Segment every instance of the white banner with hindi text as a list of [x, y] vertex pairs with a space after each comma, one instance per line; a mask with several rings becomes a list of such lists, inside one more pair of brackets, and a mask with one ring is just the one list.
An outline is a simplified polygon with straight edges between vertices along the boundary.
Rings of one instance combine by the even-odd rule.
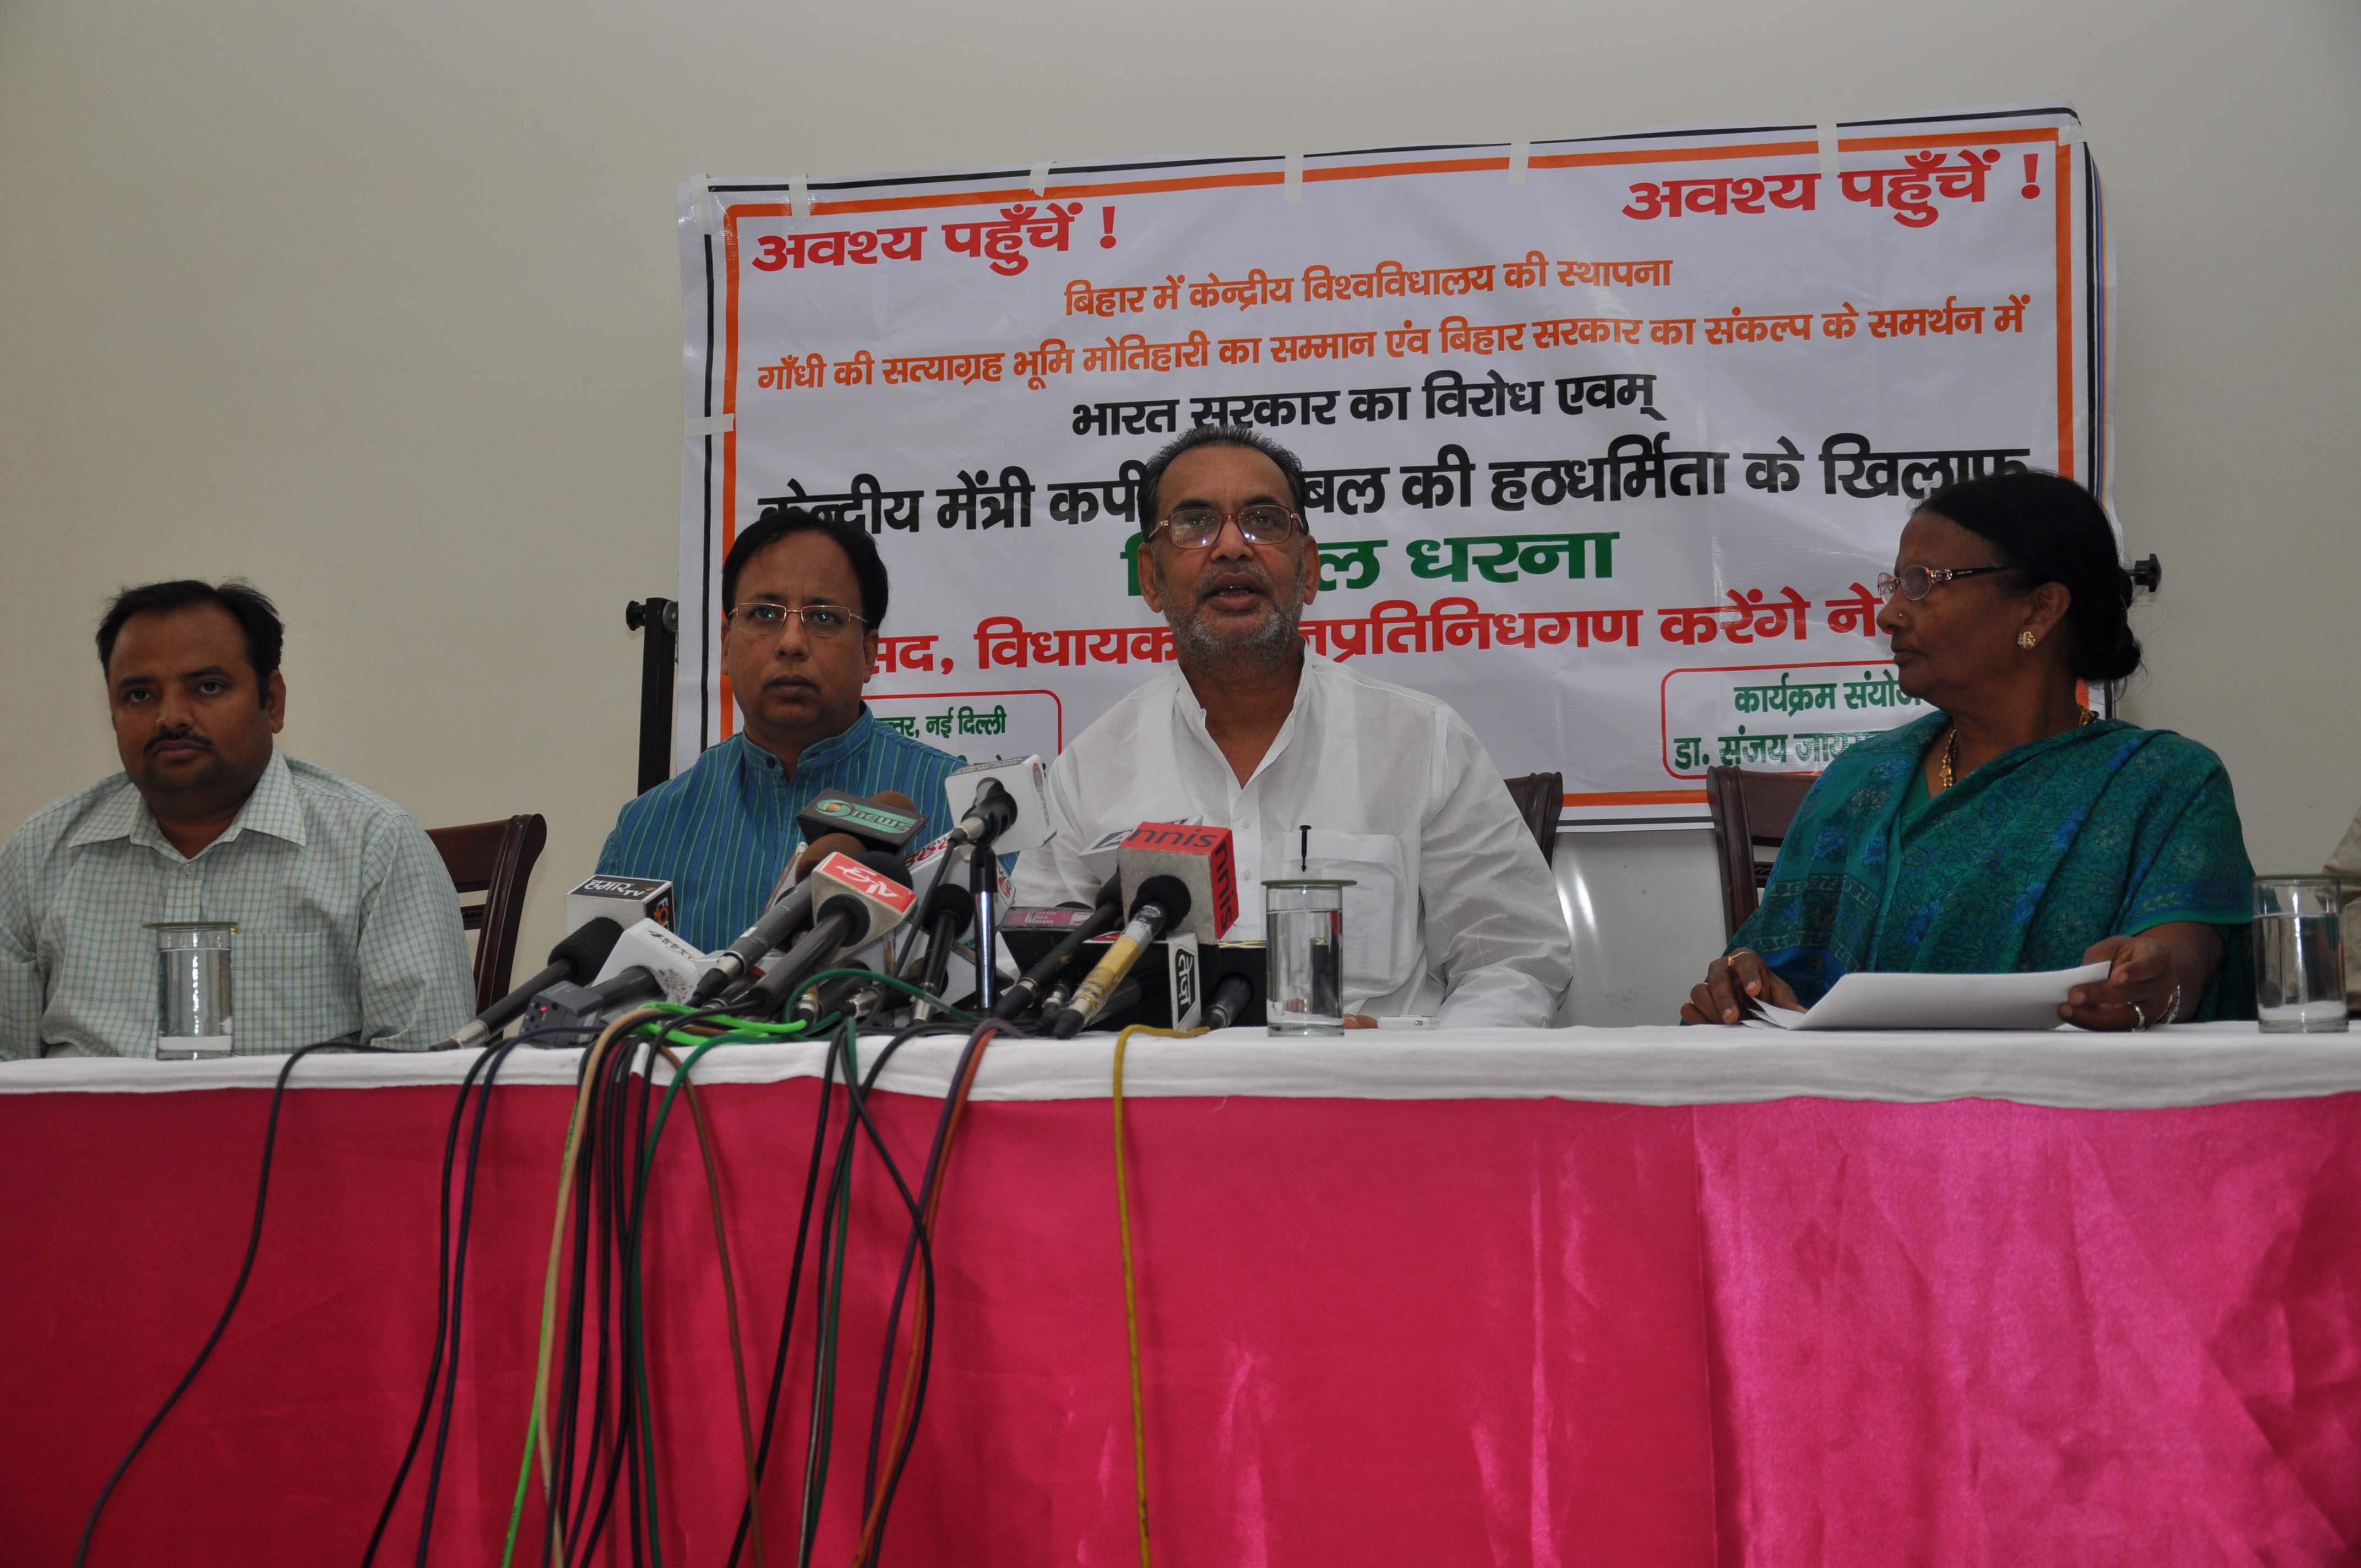
[[1301, 457], [1323, 576], [1301, 629], [1311, 647], [1451, 701], [1509, 773], [1563, 771], [1569, 821], [1658, 821], [1701, 816], [1707, 765], [1816, 768], [1861, 736], [1926, 712], [1896, 689], [1873, 625], [1872, 587], [1915, 501], [1948, 481], [2024, 466], [2064, 472], [2105, 491], [2107, 337], [2096, 179], [2070, 110], [2006, 109], [1836, 127], [1664, 132], [1605, 139], [1304, 157], [1126, 163], [992, 170], [834, 181], [698, 181], [679, 193], [686, 353], [678, 763], [737, 724], [718, 658], [719, 570], [730, 541], [772, 504], [832, 508], [874, 533], [894, 586], [870, 698], [883, 720], [972, 760], [1056, 750], [1173, 655], [1170, 634], [1137, 597], [1135, 476], [1152, 451], [1191, 424], [1254, 424]]

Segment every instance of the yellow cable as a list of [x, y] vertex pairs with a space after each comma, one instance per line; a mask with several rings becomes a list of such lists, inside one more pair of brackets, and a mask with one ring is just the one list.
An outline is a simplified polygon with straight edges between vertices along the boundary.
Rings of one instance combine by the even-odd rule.
[[1137, 1033], [1166, 1038], [1187, 1038], [1206, 1032], [1202, 1029], [1177, 1031], [1136, 1025], [1124, 1029], [1117, 1035], [1113, 1065], [1113, 1093], [1114, 1143], [1135, 1453], [1135, 1474], [1141, 1568], [1151, 1568], [1141, 1363], [1123, 1112], [1124, 1069], [1129, 1038]]

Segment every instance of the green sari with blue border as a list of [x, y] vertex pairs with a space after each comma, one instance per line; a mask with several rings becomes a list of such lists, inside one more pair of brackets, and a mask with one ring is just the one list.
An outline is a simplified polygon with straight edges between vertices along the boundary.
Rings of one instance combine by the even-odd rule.
[[1918, 772], [1947, 716], [1937, 713], [1852, 746], [1830, 763], [1806, 798], [1784, 842], [1760, 906], [1730, 944], [1756, 950], [1808, 1007], [1843, 974], [1856, 970], [1975, 972], [2036, 971], [2071, 968], [2102, 938], [2190, 920], [2221, 927], [2224, 954], [2202, 997], [2182, 1016], [2207, 1019], [2252, 1017], [2254, 1003], [2249, 936], [2252, 872], [2227, 773], [2211, 750], [2177, 734], [2104, 719], [2051, 736], [1997, 757], [1928, 801]]

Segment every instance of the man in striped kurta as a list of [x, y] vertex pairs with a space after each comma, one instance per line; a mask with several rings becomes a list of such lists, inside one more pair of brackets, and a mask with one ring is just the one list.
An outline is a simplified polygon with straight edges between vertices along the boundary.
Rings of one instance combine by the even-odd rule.
[[686, 771], [626, 805], [599, 857], [599, 874], [669, 879], [675, 885], [675, 927], [684, 938], [708, 952], [727, 945], [755, 920], [800, 839], [796, 814], [823, 790], [869, 797], [887, 788], [907, 795], [928, 817], [929, 839], [950, 829], [944, 780], [962, 761], [880, 724], [862, 699], [887, 606], [887, 575], [873, 541], [860, 527], [796, 509], [773, 509], [736, 540], [723, 565], [721, 659], [744, 729], [707, 751]]

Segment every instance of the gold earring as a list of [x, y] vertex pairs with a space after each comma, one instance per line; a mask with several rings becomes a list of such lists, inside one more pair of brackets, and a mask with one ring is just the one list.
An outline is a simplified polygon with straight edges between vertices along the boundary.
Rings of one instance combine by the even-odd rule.
[[2029, 630], [2021, 630], [2016, 641], [2021, 649], [2031, 651], [2037, 646], [2038, 638]]

